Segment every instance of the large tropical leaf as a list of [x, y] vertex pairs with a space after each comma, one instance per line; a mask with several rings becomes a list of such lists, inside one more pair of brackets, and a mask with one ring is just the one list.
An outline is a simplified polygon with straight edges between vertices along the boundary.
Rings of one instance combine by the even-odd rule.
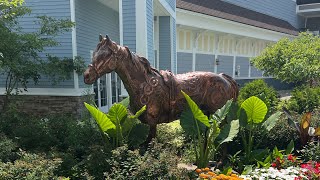
[[129, 107], [130, 101], [130, 97], [127, 97], [120, 102], [119, 103], [123, 105], [127, 108]]
[[248, 124], [248, 120], [247, 115], [245, 110], [241, 108], [239, 112], [239, 122], [240, 126], [245, 128], [245, 126], [246, 128]]
[[220, 129], [216, 120], [213, 120], [211, 124], [211, 126], [209, 130], [208, 137], [208, 144], [211, 150], [214, 151], [215, 151], [215, 143], [214, 143], [216, 139], [219, 135], [221, 130]]
[[204, 114], [194, 101], [185, 93], [182, 91], [181, 91], [187, 101], [188, 104], [190, 108], [195, 119], [196, 119], [205, 125], [205, 126], [210, 127], [209, 120], [207, 116], [205, 115]]
[[239, 120], [233, 120], [228, 124], [224, 125], [220, 132], [220, 133], [217, 139], [219, 144], [223, 144], [223, 143], [232, 141], [234, 137], [236, 137], [239, 131]]
[[114, 104], [110, 109], [107, 115], [110, 120], [116, 125], [118, 125], [122, 124], [125, 120], [127, 116], [127, 110], [125, 106], [121, 104]]
[[259, 124], [260, 123], [263, 121], [267, 112], [267, 107], [265, 103], [263, 101], [258, 98], [254, 96], [251, 97], [247, 99], [241, 104], [241, 108], [243, 108], [246, 112], [248, 118], [248, 122], [251, 122]]
[[141, 144], [145, 142], [148, 136], [150, 127], [148, 125], [141, 123], [139, 123], [134, 126], [130, 132], [129, 136], [128, 137], [128, 141], [129, 145], [135, 148], [139, 146]]
[[180, 117], [180, 123], [182, 128], [185, 132], [187, 134], [191, 136], [192, 137], [196, 136], [198, 131], [197, 132], [196, 120], [195, 120], [191, 110], [190, 111], [190, 107], [186, 107], [186, 110], [183, 111]]
[[283, 112], [277, 112], [273, 114], [264, 122], [263, 122], [262, 126], [268, 131], [269, 131], [275, 126], [279, 119], [282, 113]]
[[96, 121], [98, 125], [103, 132], [105, 132], [109, 130], [115, 130], [116, 128], [116, 127], [112, 122], [106, 115], [106, 114], [102, 112], [98, 109], [93, 106], [86, 103], [84, 103], [86, 108], [87, 108], [90, 113]]
[[289, 154], [293, 152], [294, 148], [294, 142], [292, 139], [289, 144], [287, 146], [286, 150], [286, 154]]
[[220, 120], [224, 120], [226, 117], [232, 104], [232, 100], [228, 100], [224, 106], [216, 111], [215, 114], [215, 115], [219, 117]]

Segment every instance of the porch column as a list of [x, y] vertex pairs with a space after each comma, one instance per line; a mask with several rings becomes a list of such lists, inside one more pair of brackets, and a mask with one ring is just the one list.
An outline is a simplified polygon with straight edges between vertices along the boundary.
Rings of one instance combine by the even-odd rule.
[[159, 16], [159, 69], [166, 70], [170, 70], [175, 73], [176, 73], [177, 69], [176, 54], [176, 27], [175, 19], [169, 16]]

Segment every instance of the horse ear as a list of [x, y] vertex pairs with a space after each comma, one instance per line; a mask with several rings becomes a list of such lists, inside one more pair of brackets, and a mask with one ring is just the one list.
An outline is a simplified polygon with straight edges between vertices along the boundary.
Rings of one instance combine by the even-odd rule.
[[101, 33], [99, 36], [99, 42], [103, 41], [101, 40], [103, 39]]
[[105, 37], [109, 43], [110, 39], [107, 34]]

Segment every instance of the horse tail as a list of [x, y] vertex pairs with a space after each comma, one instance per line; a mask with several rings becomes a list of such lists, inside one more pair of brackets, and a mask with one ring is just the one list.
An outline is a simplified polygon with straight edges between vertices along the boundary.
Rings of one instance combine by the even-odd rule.
[[235, 80], [233, 78], [226, 74], [222, 73], [220, 74], [230, 83], [231, 87], [231, 97], [232, 97], [234, 101], [236, 101], [239, 94], [239, 87]]

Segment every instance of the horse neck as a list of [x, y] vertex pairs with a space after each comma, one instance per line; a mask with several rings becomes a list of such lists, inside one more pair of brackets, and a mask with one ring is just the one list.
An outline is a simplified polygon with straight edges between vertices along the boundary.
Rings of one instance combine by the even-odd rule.
[[119, 59], [119, 61], [115, 70], [115, 71], [118, 75], [122, 81], [129, 95], [129, 96], [134, 97], [138, 91], [141, 83], [143, 83], [145, 80], [145, 75], [138, 67], [135, 63], [133, 58], [138, 58], [137, 55], [132, 54], [128, 51], [125, 53], [128, 53], [126, 57], [122, 59]]

